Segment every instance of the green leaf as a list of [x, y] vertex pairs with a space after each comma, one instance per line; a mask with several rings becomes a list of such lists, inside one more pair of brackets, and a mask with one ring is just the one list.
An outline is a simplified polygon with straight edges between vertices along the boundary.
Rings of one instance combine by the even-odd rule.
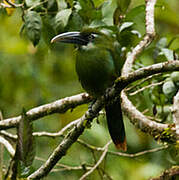
[[69, 19], [67, 27], [66, 27], [68, 31], [80, 31], [84, 25], [83, 21], [81, 17], [78, 13], [77, 11], [73, 11]]
[[[138, 6], [132, 9], [126, 14], [126, 18], [127, 20], [131, 20], [135, 18], [135, 17], [140, 15], [141, 14], [145, 13], [145, 5], [141, 5], [139, 6]], [[145, 19], [145, 16], [144, 17]]]
[[166, 96], [167, 97], [170, 99], [176, 94], [177, 90], [177, 88], [173, 82], [174, 81], [168, 81], [164, 83], [162, 88], [163, 92]]
[[138, 36], [138, 38], [141, 38], [141, 33], [140, 32], [136, 30], [132, 30], [131, 33]]
[[95, 21], [92, 21], [90, 25], [88, 26], [92, 28], [103, 27], [107, 25], [102, 21], [98, 20], [93, 20]]
[[32, 134], [33, 132], [32, 123], [27, 117], [25, 110], [23, 108], [22, 117], [20, 121], [17, 134], [18, 134], [18, 142], [17, 140], [18, 154], [19, 160], [23, 163], [25, 167], [27, 167], [31, 165], [34, 159], [35, 155], [35, 147], [34, 138]]
[[132, 22], [125, 22], [120, 26], [119, 30], [120, 32], [127, 28], [131, 27], [134, 23]]
[[70, 16], [72, 12], [72, 10], [70, 9], [64, 9], [60, 11], [60, 13], [59, 11], [55, 17], [55, 28], [58, 33], [63, 31], [68, 22]]
[[119, 7], [121, 12], [125, 13], [128, 8], [130, 4], [131, 0], [117, 0], [118, 7]]
[[25, 5], [26, 3], [27, 7], [30, 7], [35, 6], [40, 3], [40, 0], [25, 0]]
[[51, 39], [55, 36], [55, 31], [53, 27], [53, 18], [50, 16], [45, 16], [43, 17], [42, 18], [43, 25], [42, 30], [42, 36], [44, 40], [46, 43], [46, 44], [50, 45], [51, 43], [50, 44]]
[[168, 60], [174, 60], [174, 55], [173, 50], [171, 50], [167, 48], [162, 48], [161, 50], [167, 59]]
[[93, 1], [96, 8], [97, 8], [103, 4], [106, 0], [97, 0]]
[[58, 5], [56, 0], [49, 0], [51, 1], [47, 1], [46, 3], [43, 3], [43, 5], [46, 9], [47, 7], [48, 12], [51, 12], [59, 10], [58, 9]]
[[132, 22], [134, 22], [133, 28], [138, 31], [142, 34], [146, 33], [145, 32], [145, 5], [141, 5], [139, 6], [138, 6], [130, 10], [126, 15], [125, 21]]
[[102, 13], [100, 9], [96, 9], [94, 4], [93, 1], [89, 0], [79, 0], [80, 6], [81, 7], [78, 12], [81, 17], [86, 24], [90, 24], [93, 20], [100, 19], [101, 21]]
[[25, 27], [28, 38], [31, 40], [35, 47], [39, 42], [41, 34], [42, 24], [42, 23], [40, 15], [34, 11], [27, 11], [27, 13], [26, 13], [24, 18], [25, 20]]
[[162, 38], [156, 43], [156, 47], [160, 49], [163, 48], [165, 48], [167, 45], [167, 38], [164, 37]]
[[174, 71], [171, 75], [171, 78], [174, 83], [179, 87], [179, 71], [175, 72]]
[[103, 7], [102, 5], [102, 10], [103, 22], [109, 26], [112, 26], [113, 24], [113, 16], [115, 11], [117, 7], [117, 5], [115, 1], [110, 1], [112, 0], [104, 2]]

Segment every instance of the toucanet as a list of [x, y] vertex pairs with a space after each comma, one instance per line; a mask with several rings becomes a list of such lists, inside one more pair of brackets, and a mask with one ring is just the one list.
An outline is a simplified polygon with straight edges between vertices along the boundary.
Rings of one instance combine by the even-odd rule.
[[[83, 88], [91, 95], [95, 98], [97, 98], [101, 96], [105, 93], [106, 89], [113, 85], [114, 82], [117, 77], [120, 76], [120, 73], [123, 63], [121, 60], [120, 49], [119, 43], [116, 40], [114, 36], [111, 36], [107, 33], [102, 32], [98, 31], [94, 31], [89, 29], [90, 30], [84, 30], [81, 32], [68, 32], [60, 34], [54, 37], [51, 41], [52, 43], [55, 42], [71, 43], [77, 45], [76, 64], [76, 71], [80, 82]], [[116, 147], [121, 150], [126, 151], [127, 147], [126, 142], [125, 131], [122, 114], [121, 107], [120, 99], [112, 101], [105, 104], [105, 108], [107, 120], [108, 127], [110, 135]]]

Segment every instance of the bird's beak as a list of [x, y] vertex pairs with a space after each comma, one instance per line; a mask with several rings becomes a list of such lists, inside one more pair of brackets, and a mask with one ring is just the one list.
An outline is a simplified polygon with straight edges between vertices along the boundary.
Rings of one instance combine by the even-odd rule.
[[51, 43], [58, 42], [69, 43], [83, 45], [87, 44], [88, 42], [81, 34], [80, 32], [65, 32], [67, 33], [63, 33], [56, 36], [51, 40]]

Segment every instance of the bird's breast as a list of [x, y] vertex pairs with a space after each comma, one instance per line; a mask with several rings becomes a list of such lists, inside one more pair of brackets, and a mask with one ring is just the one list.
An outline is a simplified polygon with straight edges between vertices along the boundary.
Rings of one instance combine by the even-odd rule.
[[86, 47], [84, 48], [80, 48], [77, 53], [76, 62], [76, 71], [83, 88], [90, 94], [94, 96], [99, 96], [103, 94], [105, 92], [106, 88], [110, 86], [113, 82], [116, 76], [115, 66], [111, 55], [109, 51], [100, 48], [94, 47], [88, 48], [90, 47]]

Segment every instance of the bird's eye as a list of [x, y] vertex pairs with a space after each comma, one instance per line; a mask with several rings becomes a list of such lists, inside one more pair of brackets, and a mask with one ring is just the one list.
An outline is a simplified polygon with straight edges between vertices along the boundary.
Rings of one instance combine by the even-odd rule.
[[95, 37], [93, 34], [90, 34], [88, 37], [89, 41], [93, 40]]

